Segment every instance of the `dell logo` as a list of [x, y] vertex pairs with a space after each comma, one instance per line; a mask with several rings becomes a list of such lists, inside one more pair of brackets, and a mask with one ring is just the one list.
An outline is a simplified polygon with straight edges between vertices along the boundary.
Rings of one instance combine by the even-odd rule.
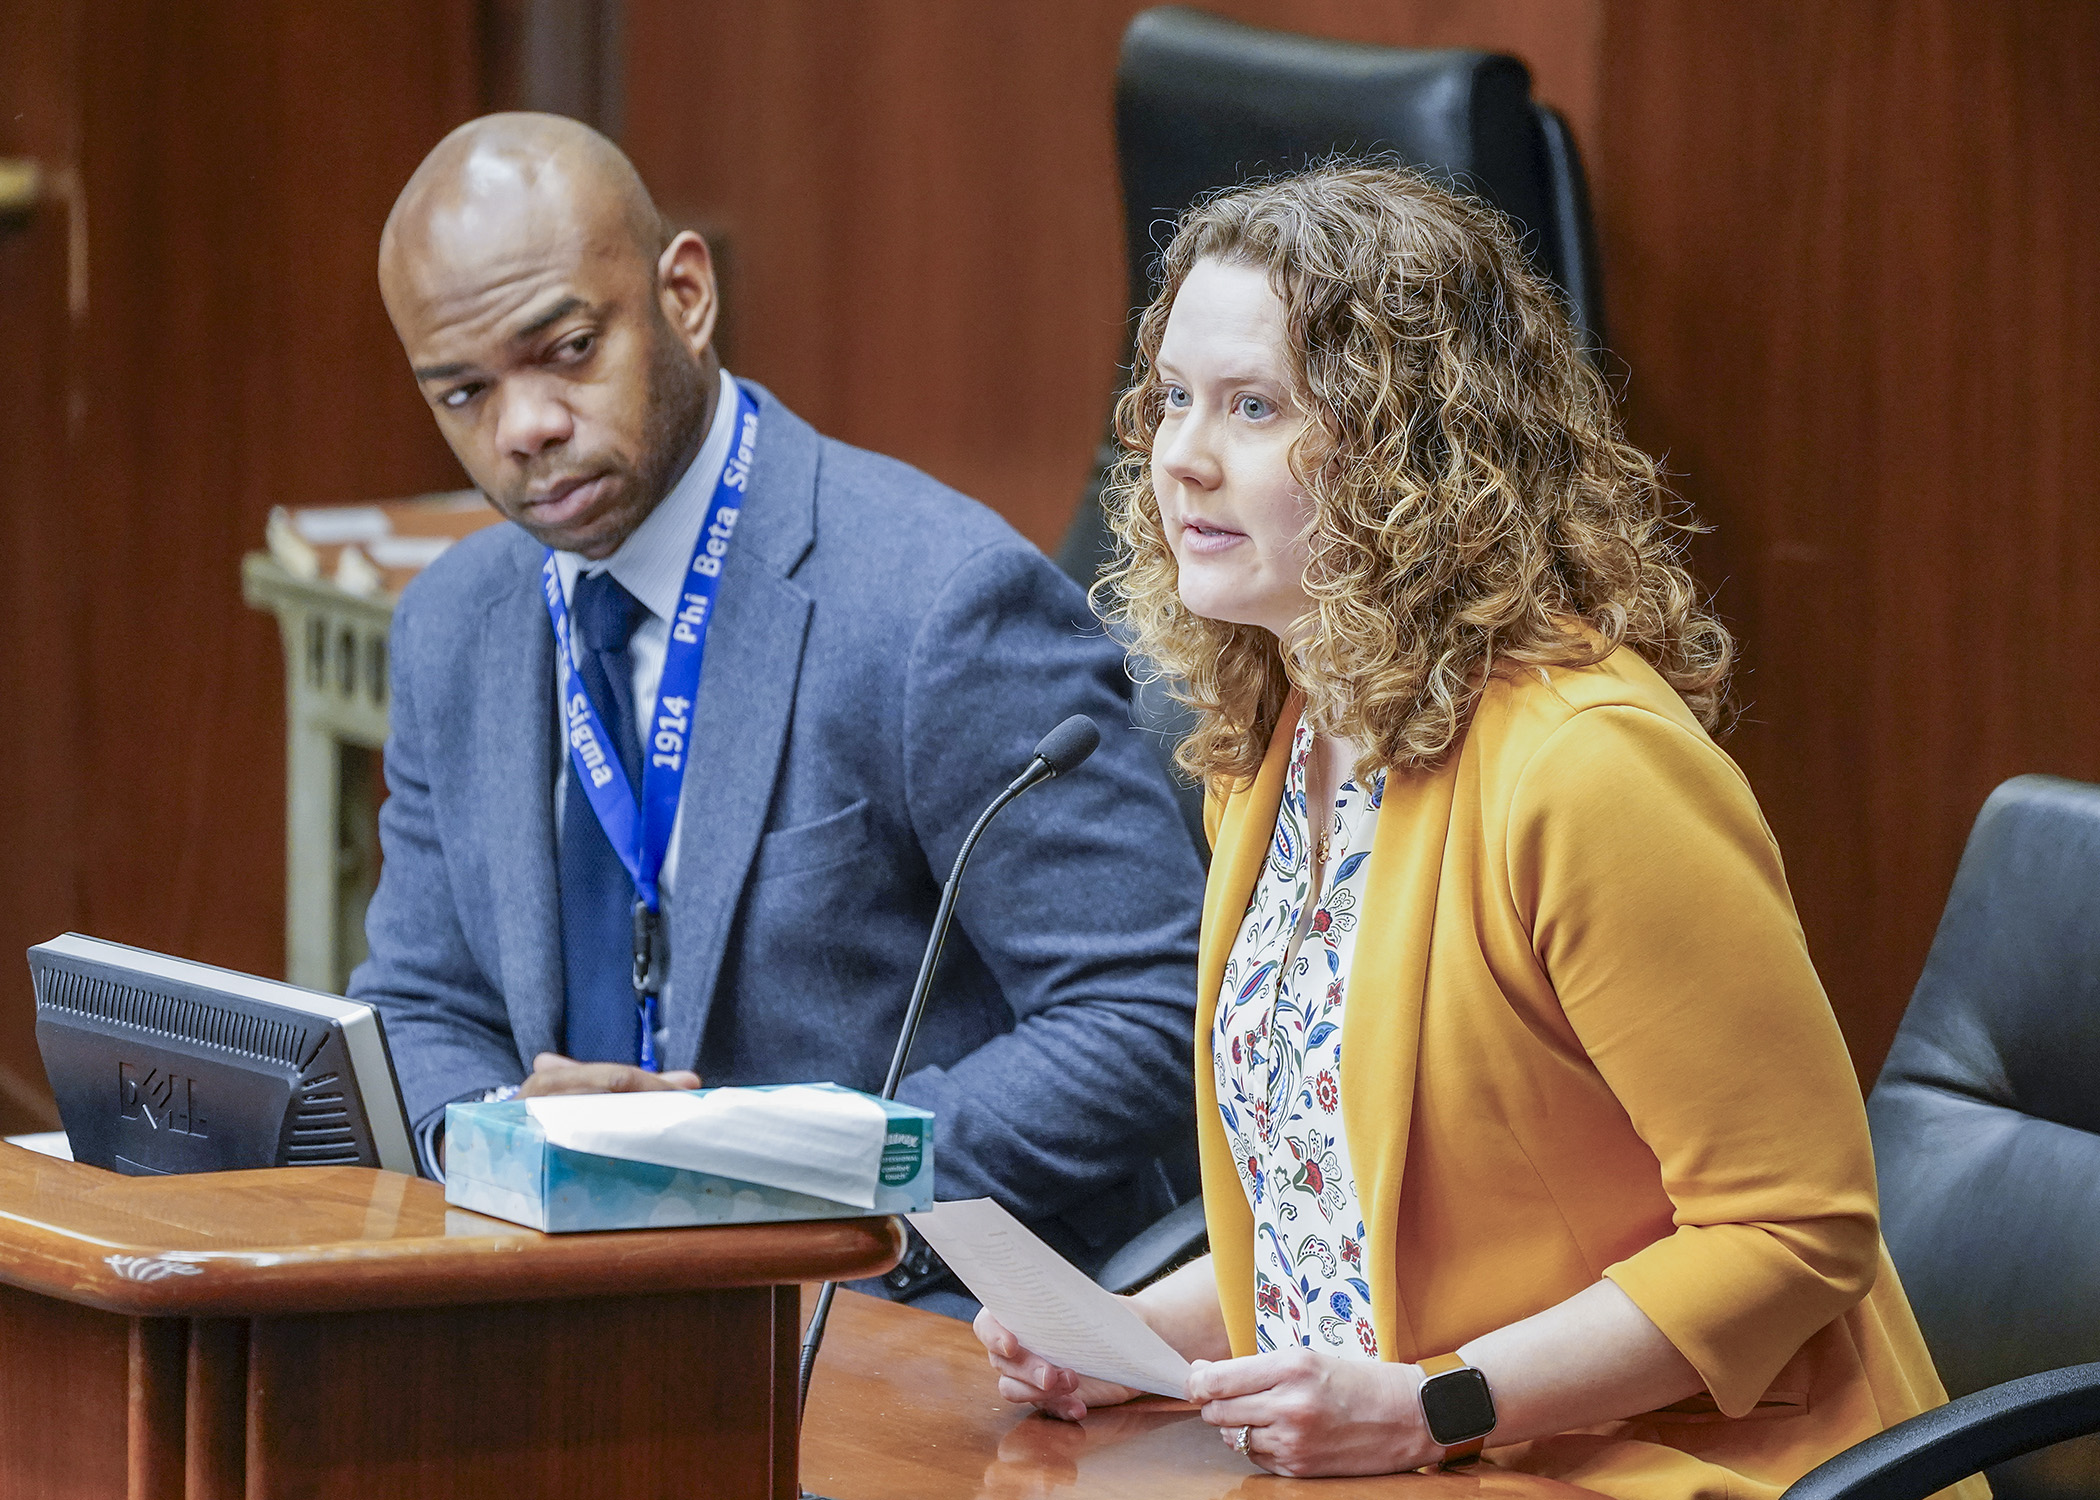
[[198, 1137], [206, 1137], [206, 1122], [199, 1112], [195, 1079], [149, 1067], [143, 1074], [130, 1063], [118, 1063], [119, 1119], [144, 1121], [147, 1128]]

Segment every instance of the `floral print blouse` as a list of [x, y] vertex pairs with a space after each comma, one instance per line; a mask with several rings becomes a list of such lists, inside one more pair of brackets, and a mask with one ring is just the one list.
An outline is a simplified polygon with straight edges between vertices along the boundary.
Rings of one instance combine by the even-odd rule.
[[[1306, 772], [1314, 735], [1302, 722], [1296, 731], [1275, 833], [1224, 973], [1215, 1022], [1213, 1054], [1219, 1108], [1255, 1221], [1257, 1344], [1263, 1350], [1300, 1345], [1341, 1357], [1376, 1359], [1378, 1350], [1363, 1267], [1364, 1226], [1340, 1114], [1342, 1014], [1364, 875], [1384, 786], [1382, 771], [1362, 786], [1345, 779], [1332, 808], [1321, 810], [1329, 835], [1325, 889], [1307, 918], [1312, 874], [1312, 825], [1307, 805]], [[1302, 924], [1305, 930], [1286, 969], [1285, 962]]]

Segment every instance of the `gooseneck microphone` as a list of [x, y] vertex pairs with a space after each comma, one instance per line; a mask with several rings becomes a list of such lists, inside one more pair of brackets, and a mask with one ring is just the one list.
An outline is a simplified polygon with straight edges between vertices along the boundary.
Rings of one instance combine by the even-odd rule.
[[[1092, 719], [1081, 713], [1064, 720], [1038, 743], [1029, 766], [993, 799], [963, 839], [942, 893], [889, 1068], [880, 1093], [883, 1099], [893, 1099], [905, 1068], [944, 947], [965, 866], [979, 838], [994, 817], [1021, 794], [1044, 781], [1066, 774], [1084, 762], [1100, 744], [1100, 731]], [[816, 1358], [820, 1349], [837, 1284], [825, 1282], [802, 1341], [799, 1367], [798, 1420], [806, 1401]]]

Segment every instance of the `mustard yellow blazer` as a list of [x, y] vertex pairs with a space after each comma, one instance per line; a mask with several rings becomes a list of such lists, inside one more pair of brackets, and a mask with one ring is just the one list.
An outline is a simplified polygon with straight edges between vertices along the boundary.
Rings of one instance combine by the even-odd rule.
[[[1745, 780], [1662, 678], [1623, 648], [1588, 669], [1516, 669], [1491, 681], [1458, 753], [1434, 772], [1389, 776], [1369, 865], [1343, 1020], [1341, 1109], [1366, 1224], [1367, 1273], [1382, 1356], [1412, 1363], [1556, 1304], [1606, 1276], [1619, 1285], [1705, 1378], [1707, 1393], [1668, 1410], [1488, 1452], [1493, 1461], [1629, 1500], [1772, 1497], [1821, 1460], [1946, 1398], [1879, 1236], [1874, 1172], [1861, 1094], [1790, 900], [1779, 853]], [[1292, 701], [1257, 778], [1209, 808], [1214, 856], [1204, 907], [1195, 1076], [1206, 1207], [1221, 1303], [1236, 1354], [1254, 1352], [1253, 1222], [1218, 1114], [1210, 1036], [1224, 965], [1272, 838], [1298, 705]], [[1986, 1500], [1976, 1479], [1948, 1494]]]

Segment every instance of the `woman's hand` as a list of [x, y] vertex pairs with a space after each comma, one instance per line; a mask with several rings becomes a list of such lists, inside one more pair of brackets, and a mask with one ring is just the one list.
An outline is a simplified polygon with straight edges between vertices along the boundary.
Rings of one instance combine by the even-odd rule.
[[992, 1367], [1000, 1376], [998, 1390], [1004, 1399], [1019, 1404], [1032, 1404], [1050, 1415], [1069, 1421], [1082, 1420], [1090, 1409], [1123, 1403], [1141, 1393], [1135, 1388], [1082, 1376], [1026, 1349], [987, 1309], [976, 1317], [972, 1328], [986, 1347]]
[[1208, 1363], [1195, 1362], [1189, 1382], [1190, 1400], [1202, 1403], [1203, 1420], [1222, 1428], [1225, 1441], [1236, 1444], [1241, 1426], [1248, 1428], [1246, 1455], [1266, 1471], [1297, 1477], [1382, 1474], [1413, 1470], [1439, 1461], [1443, 1451], [1427, 1433], [1417, 1393], [1424, 1377], [1416, 1365], [1345, 1361], [1300, 1348]]
[[[987, 1310], [980, 1313], [972, 1327], [987, 1349], [1003, 1397], [1018, 1404], [1032, 1404], [1048, 1414], [1073, 1422], [1082, 1419], [1089, 1410], [1126, 1402], [1140, 1394], [1138, 1389], [1079, 1375], [1030, 1351]], [[1231, 1347], [1218, 1298], [1212, 1259], [1207, 1253], [1127, 1299], [1130, 1308], [1184, 1359], [1225, 1358]]]

